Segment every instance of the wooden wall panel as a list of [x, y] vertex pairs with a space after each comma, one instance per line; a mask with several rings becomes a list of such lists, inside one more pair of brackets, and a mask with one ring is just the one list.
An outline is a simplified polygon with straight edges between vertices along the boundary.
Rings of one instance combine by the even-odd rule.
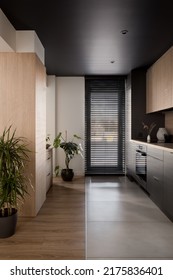
[[21, 215], [26, 216], [35, 216], [36, 211], [35, 208], [35, 183], [36, 179], [35, 170], [35, 119], [36, 112], [35, 101], [35, 54], [29, 53], [23, 54], [25, 53], [17, 53], [17, 66], [16, 70], [17, 74], [17, 82], [16, 95], [20, 97], [19, 100], [17, 97], [16, 115], [17, 113], [16, 120], [18, 117], [18, 127], [17, 129], [19, 134], [24, 136], [28, 139], [30, 143], [29, 147], [31, 151], [30, 157], [30, 161], [27, 172], [32, 182], [34, 189], [29, 188], [29, 195], [25, 195], [25, 202], [21, 210]]
[[173, 111], [167, 111], [169, 112], [165, 112], [165, 126], [169, 134], [173, 135]]
[[[46, 183], [44, 184], [44, 179], [38, 183], [38, 175], [36, 179], [37, 169], [38, 167], [38, 174], [44, 174], [44, 166], [45, 162], [44, 155], [46, 153], [45, 148], [46, 126], [45, 122], [46, 114], [45, 105], [46, 107], [45, 78], [45, 68], [34, 53], [0, 53], [0, 131], [0, 135], [6, 126], [7, 127], [12, 123], [14, 128], [17, 128], [17, 135], [26, 137], [29, 141], [29, 147], [32, 151], [30, 155], [31, 160], [28, 166], [27, 172], [35, 189], [29, 189], [29, 195], [26, 196], [24, 205], [21, 208], [21, 215], [28, 216], [35, 216], [41, 206], [41, 202], [44, 203], [42, 198], [38, 206], [36, 204], [36, 196], [39, 195], [37, 187], [43, 186], [43, 189], [46, 188]], [[41, 162], [44, 161], [43, 166], [37, 162]], [[43, 141], [44, 143], [44, 152], [43, 149]], [[39, 175], [40, 179], [41, 175]]]
[[[14, 112], [15, 111], [11, 110], [12, 106], [16, 107], [16, 84], [17, 74], [16, 69], [17, 61], [17, 57], [12, 53], [6, 54], [8, 53], [0, 53], [0, 112], [1, 116], [0, 121], [0, 133], [2, 132], [5, 126], [9, 126], [14, 120]], [[10, 100], [11, 102], [8, 101]]]

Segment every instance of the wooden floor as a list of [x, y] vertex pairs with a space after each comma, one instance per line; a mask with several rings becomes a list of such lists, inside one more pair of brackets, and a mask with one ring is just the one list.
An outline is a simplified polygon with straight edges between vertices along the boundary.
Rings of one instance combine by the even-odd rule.
[[77, 177], [71, 182], [64, 182], [60, 179], [55, 178], [53, 186], [49, 191], [47, 195], [47, 199], [36, 218], [25, 218], [19, 217], [19, 219], [15, 235], [6, 239], [0, 239], [0, 260], [36, 260], [40, 259], [47, 260], [53, 259], [58, 260], [62, 260], [66, 259], [71, 260], [85, 259], [85, 188], [84, 177]]

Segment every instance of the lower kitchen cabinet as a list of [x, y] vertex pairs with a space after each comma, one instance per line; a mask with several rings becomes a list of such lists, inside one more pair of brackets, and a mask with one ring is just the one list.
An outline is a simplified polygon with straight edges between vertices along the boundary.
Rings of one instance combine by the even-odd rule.
[[[147, 154], [147, 192], [149, 196], [152, 200], [166, 215], [173, 223], [173, 143], [170, 149], [166, 149], [160, 145], [156, 146], [151, 144], [147, 144], [146, 148]], [[141, 182], [138, 178], [139, 176], [136, 170], [137, 161], [136, 154], [137, 148], [140, 144], [140, 147], [145, 146], [142, 142], [132, 141], [128, 143], [127, 158], [127, 176], [136, 181], [145, 189]]]
[[149, 193], [152, 200], [162, 209], [163, 207], [164, 184], [163, 165], [163, 150], [148, 147], [147, 164], [147, 189]]
[[164, 151], [164, 194], [163, 205], [165, 214], [173, 221], [173, 152], [170, 152]]

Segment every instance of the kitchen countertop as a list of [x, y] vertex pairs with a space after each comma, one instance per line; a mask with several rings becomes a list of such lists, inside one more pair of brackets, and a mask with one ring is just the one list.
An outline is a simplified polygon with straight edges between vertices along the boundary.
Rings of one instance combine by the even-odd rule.
[[130, 140], [131, 141], [138, 144], [144, 144], [148, 146], [153, 146], [159, 149], [165, 150], [173, 152], [173, 143], [162, 143], [154, 142], [148, 143], [144, 141], [138, 140], [132, 140], [134, 139]]

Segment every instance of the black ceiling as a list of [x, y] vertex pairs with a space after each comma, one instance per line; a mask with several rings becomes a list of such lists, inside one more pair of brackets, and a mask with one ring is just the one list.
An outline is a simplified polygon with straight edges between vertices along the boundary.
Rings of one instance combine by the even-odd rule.
[[[35, 30], [45, 49], [45, 62], [47, 70], [47, 74], [61, 76], [90, 75], [115, 75], [127, 74], [133, 69], [151, 64], [171, 46], [173, 45], [173, 0], [52, 0], [48, 1], [38, 0], [0, 0], [0, 7], [10, 21], [17, 30]], [[122, 35], [121, 30], [128, 30], [128, 34]]]

